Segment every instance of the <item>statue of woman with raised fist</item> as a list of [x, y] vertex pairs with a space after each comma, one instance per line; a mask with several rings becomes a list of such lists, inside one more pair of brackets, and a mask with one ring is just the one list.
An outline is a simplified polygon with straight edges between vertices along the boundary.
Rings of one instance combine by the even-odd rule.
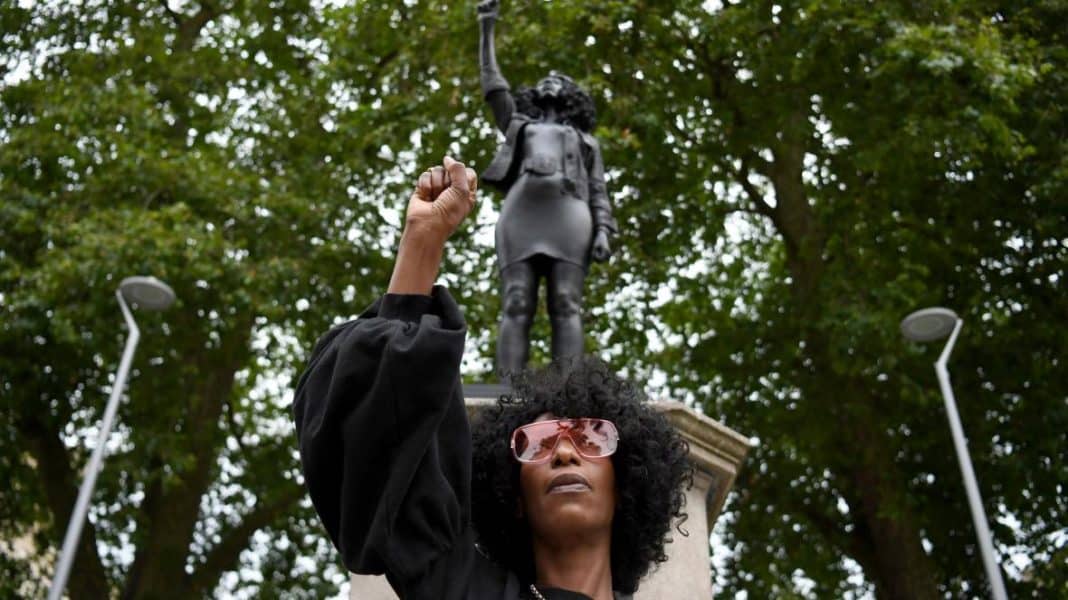
[[481, 178], [506, 194], [496, 229], [496, 248], [501, 279], [503, 308], [498, 339], [497, 370], [506, 375], [524, 368], [529, 356], [529, 332], [536, 310], [539, 281], [547, 282], [547, 305], [552, 327], [552, 355], [554, 359], [583, 354], [582, 302], [584, 281], [590, 261], [607, 261], [611, 254], [609, 239], [617, 230], [604, 184], [604, 168], [598, 143], [591, 133], [595, 124], [595, 111], [591, 97], [568, 76], [553, 71], [533, 88], [520, 88], [514, 95], [498, 68], [494, 46], [494, 26], [498, 16], [499, 0], [485, 0], [477, 5], [481, 28], [480, 49], [481, 85], [484, 96], [506, 140]]

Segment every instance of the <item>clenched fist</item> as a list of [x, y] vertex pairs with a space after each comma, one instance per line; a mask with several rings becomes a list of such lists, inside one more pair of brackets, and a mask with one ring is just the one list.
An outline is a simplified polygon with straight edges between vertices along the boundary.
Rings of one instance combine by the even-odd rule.
[[499, 4], [499, 0], [483, 0], [477, 4], [477, 11], [479, 20], [487, 20], [485, 19], [495, 20], [498, 18]]
[[590, 252], [592, 260], [599, 262], [604, 262], [608, 261], [612, 254], [607, 231], [599, 228], [595, 235]]
[[422, 173], [408, 204], [405, 223], [388, 291], [393, 294], [429, 294], [440, 267], [445, 242], [476, 205], [477, 177], [475, 171], [449, 157], [444, 157], [442, 166], [434, 167]]
[[422, 241], [443, 243], [455, 230], [476, 205], [477, 177], [475, 171], [447, 156], [443, 160], [443, 166], [435, 166], [420, 175], [416, 188], [408, 203], [405, 226], [405, 236], [417, 236]]

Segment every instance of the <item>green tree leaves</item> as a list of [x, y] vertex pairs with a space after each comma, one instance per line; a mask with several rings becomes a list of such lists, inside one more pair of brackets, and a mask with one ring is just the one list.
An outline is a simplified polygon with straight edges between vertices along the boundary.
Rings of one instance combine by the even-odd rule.
[[[620, 230], [614, 261], [590, 271], [586, 310], [590, 347], [635, 377], [661, 383], [656, 393], [689, 401], [759, 442], [725, 517], [724, 539], [732, 552], [715, 579], [722, 594], [835, 597], [868, 589], [885, 598], [969, 594], [985, 585], [931, 367], [937, 350], [904, 343], [896, 324], [909, 310], [934, 303], [952, 306], [967, 322], [950, 367], [997, 544], [1031, 560], [1010, 578], [1013, 596], [1050, 596], [1064, 589], [1065, 440], [1063, 293], [1068, 238], [1065, 149], [1065, 3], [925, 2], [692, 3], [596, 0], [589, 2], [505, 2], [498, 30], [500, 65], [513, 86], [533, 83], [552, 68], [573, 76], [592, 92]], [[219, 589], [266, 596], [327, 595], [343, 577], [301, 489], [288, 418], [288, 391], [311, 343], [337, 320], [356, 313], [386, 288], [403, 207], [415, 175], [448, 151], [484, 168], [499, 143], [477, 89], [477, 24], [472, 3], [204, 2], [45, 3], [0, 8], [0, 63], [6, 78], [0, 93], [0, 414], [1, 538], [29, 537], [39, 549], [57, 547], [124, 337], [114, 299], [116, 283], [130, 273], [154, 274], [174, 286], [180, 300], [167, 314], [137, 313], [144, 337], [94, 501], [97, 508], [71, 590], [109, 589], [111, 594], [207, 596]], [[472, 333], [468, 379], [486, 378], [499, 307], [491, 236], [499, 195], [484, 191], [480, 214], [452, 241], [442, 277], [464, 303]], [[27, 565], [5, 554], [3, 570]]]

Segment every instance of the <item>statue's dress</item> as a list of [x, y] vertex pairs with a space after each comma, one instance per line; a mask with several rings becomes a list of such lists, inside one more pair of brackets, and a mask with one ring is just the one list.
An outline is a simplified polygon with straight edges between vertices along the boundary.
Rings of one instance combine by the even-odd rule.
[[[460, 367], [467, 329], [461, 310], [444, 288], [435, 287], [431, 296], [387, 294], [356, 319], [333, 328], [318, 341], [295, 392], [293, 407], [304, 478], [312, 502], [347, 569], [360, 574], [385, 574], [399, 597], [405, 600], [530, 600], [529, 583], [485, 557], [476, 547], [472, 518], [472, 451], [470, 430], [461, 386]], [[590, 600], [587, 596], [570, 591], [541, 588], [540, 594], [548, 600]], [[617, 593], [618, 600], [631, 597]]]
[[580, 135], [573, 127], [554, 123], [531, 122], [520, 133], [522, 152], [518, 175], [505, 197], [496, 228], [496, 244], [499, 268], [503, 269], [516, 262], [541, 254], [586, 268], [589, 260], [589, 250], [593, 235], [593, 220], [588, 202], [578, 195], [572, 178], [567, 175], [567, 161], [575, 162], [582, 155]]
[[594, 232], [599, 228], [614, 234], [617, 229], [605, 188], [603, 161], [598, 143], [592, 135], [569, 124], [543, 122], [516, 110], [513, 98], [506, 87], [489, 91], [486, 97], [506, 138], [491, 163], [482, 174], [482, 180], [500, 189], [505, 195], [495, 234], [499, 268], [503, 269], [516, 262], [540, 254], [588, 268]]

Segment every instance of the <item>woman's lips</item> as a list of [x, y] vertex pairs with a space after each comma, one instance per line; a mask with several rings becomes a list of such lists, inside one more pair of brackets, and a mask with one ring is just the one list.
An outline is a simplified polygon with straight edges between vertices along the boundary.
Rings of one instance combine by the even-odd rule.
[[565, 473], [552, 478], [546, 491], [547, 494], [562, 493], [572, 493], [590, 491], [592, 487], [586, 478], [576, 473]]

